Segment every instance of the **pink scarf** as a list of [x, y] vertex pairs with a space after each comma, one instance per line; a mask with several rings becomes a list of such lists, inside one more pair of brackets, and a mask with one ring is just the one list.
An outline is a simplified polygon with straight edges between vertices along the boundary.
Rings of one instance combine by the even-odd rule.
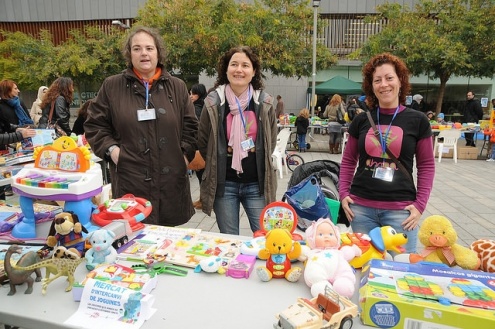
[[[251, 85], [237, 98], [229, 84], [227, 84], [225, 90], [226, 98], [229, 105], [230, 111], [233, 117], [232, 122], [230, 137], [228, 144], [233, 150], [232, 169], [236, 170], [238, 174], [243, 172], [241, 161], [248, 156], [247, 151], [243, 150], [241, 146], [241, 143], [246, 140], [247, 133], [241, 118], [240, 111], [244, 112], [244, 111], [248, 106], [250, 101], [250, 97], [253, 93], [253, 89]], [[247, 117], [243, 116], [245, 121]]]

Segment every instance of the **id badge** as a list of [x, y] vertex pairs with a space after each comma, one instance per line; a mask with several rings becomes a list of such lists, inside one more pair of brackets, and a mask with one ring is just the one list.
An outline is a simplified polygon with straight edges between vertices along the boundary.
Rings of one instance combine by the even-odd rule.
[[252, 148], [255, 146], [253, 141], [251, 137], [250, 137], [242, 142], [241, 141], [241, 146], [243, 150], [247, 152]]
[[139, 109], [137, 112], [138, 121], [142, 121], [155, 120], [156, 118], [156, 113], [154, 108], [150, 108], [152, 109]]
[[373, 178], [379, 179], [385, 181], [391, 182], [393, 179], [394, 171], [395, 170], [389, 167], [379, 167], [377, 168], [376, 168], [373, 174]]

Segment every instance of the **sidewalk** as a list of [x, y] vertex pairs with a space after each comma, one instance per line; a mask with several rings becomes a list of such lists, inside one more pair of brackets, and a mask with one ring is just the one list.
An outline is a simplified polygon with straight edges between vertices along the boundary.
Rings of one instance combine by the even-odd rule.
[[[458, 234], [458, 243], [462, 245], [467, 246], [476, 239], [482, 238], [495, 239], [495, 162], [487, 162], [483, 160], [458, 160], [456, 165], [452, 159], [443, 158], [441, 163], [436, 162], [436, 173], [432, 191], [427, 208], [423, 214], [422, 219], [434, 214], [443, 215], [450, 219]], [[311, 142], [312, 150], [306, 153], [299, 153], [306, 162], [323, 159], [327, 159], [340, 162], [342, 155], [328, 154], [328, 136], [315, 135], [317, 142]], [[200, 228], [205, 231], [219, 232], [213, 212], [211, 218], [200, 210], [196, 210], [196, 213], [187, 224], [182, 225], [182, 227]], [[290, 175], [290, 170], [288, 175], [284, 175], [283, 179], [278, 178], [277, 201], [281, 199], [286, 190]], [[241, 206], [241, 213], [240, 234], [246, 236], [252, 235], [246, 216]], [[191, 180], [191, 190], [193, 202], [199, 198], [199, 186], [197, 178], [194, 174]]]

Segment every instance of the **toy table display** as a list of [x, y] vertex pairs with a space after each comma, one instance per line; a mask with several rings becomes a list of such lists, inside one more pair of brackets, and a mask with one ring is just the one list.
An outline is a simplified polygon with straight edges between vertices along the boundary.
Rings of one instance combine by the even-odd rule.
[[64, 211], [71, 211], [78, 216], [80, 222], [89, 232], [98, 228], [90, 223], [93, 204], [90, 199], [102, 191], [103, 180], [100, 165], [90, 161], [91, 155], [89, 150], [83, 146], [78, 147], [75, 141], [71, 137], [63, 136], [54, 141], [53, 145], [36, 148], [33, 155], [36, 163], [27, 165], [13, 177], [12, 182], [13, 191], [20, 195], [19, 202], [25, 218], [13, 228], [12, 235], [17, 238], [36, 238], [36, 231], [33, 204], [33, 199], [40, 199], [56, 201], [65, 201]]

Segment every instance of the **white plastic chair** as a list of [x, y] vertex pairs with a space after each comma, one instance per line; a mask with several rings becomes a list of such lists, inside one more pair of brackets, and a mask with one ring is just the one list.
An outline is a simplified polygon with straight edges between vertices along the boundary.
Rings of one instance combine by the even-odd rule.
[[341, 154], [343, 157], [345, 147], [347, 143], [349, 137], [349, 133], [346, 131], [345, 130], [342, 134], [341, 147]]
[[[285, 153], [287, 145], [291, 132], [290, 128], [284, 128], [278, 133], [277, 138], [277, 143], [274, 151], [272, 155], [272, 161], [275, 161], [276, 167], [279, 172], [280, 177], [282, 180], [283, 176], [282, 170], [284, 165]], [[285, 172], [288, 176], [287, 166], [285, 166]]]
[[[457, 163], [457, 142], [461, 135], [461, 131], [457, 129], [449, 129], [440, 131], [439, 135], [435, 137], [434, 150], [434, 155], [438, 151], [438, 161], [440, 164], [444, 148], [453, 148], [453, 158], [455, 163]], [[443, 141], [440, 140], [443, 139]]]

